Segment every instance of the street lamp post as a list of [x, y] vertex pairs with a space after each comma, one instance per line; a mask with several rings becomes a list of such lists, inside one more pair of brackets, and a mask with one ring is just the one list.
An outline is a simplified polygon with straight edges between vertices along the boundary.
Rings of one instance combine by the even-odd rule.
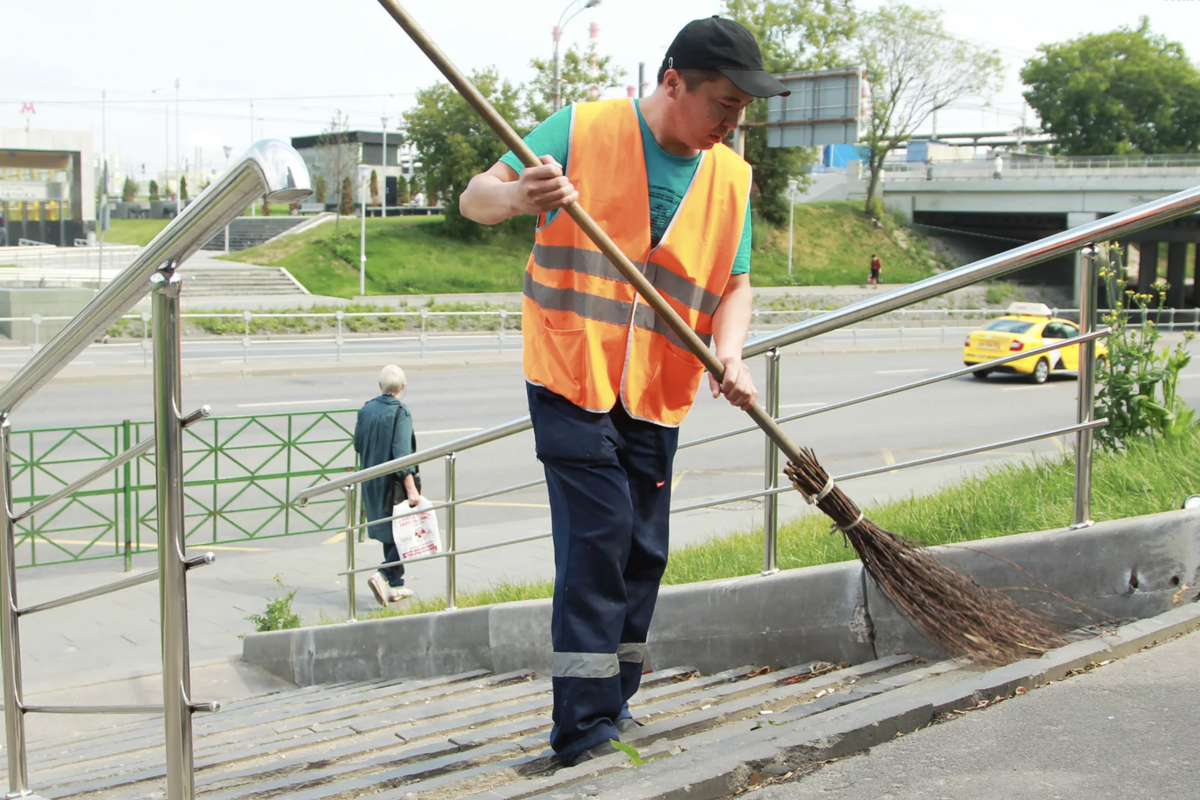
[[359, 173], [362, 199], [361, 208], [360, 257], [360, 296], [365, 297], [365, 278], [367, 258], [365, 251], [365, 227], [367, 211], [367, 199], [369, 178], [364, 175], [363, 167], [360, 167]]
[[386, 218], [387, 182], [387, 176], [386, 172], [387, 164], [387, 150], [386, 135], [389, 118], [386, 116], [381, 116], [382, 128], [382, 156], [383, 172], [382, 177], [383, 183], [383, 187], [381, 199], [381, 217]]
[[589, 0], [581, 7], [568, 17], [566, 15], [580, 0], [572, 0], [563, 11], [553, 32], [554, 46], [553, 79], [553, 111], [559, 111], [562, 105], [560, 49], [560, 42], [563, 29], [569, 21], [584, 10], [598, 6], [602, 0]]
[[799, 183], [795, 180], [788, 180], [789, 220], [789, 236], [788, 259], [788, 275], [790, 280], [792, 274], [793, 252], [794, 228], [794, 207], [796, 200], [796, 193]]

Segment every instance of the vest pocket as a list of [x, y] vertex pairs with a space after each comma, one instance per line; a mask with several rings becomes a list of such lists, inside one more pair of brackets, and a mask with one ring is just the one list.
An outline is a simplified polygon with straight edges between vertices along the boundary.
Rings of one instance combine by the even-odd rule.
[[550, 327], [546, 320], [543, 320], [544, 346], [540, 359], [553, 383], [546, 382], [546, 386], [556, 393], [566, 396], [578, 404], [582, 399], [580, 389], [579, 376], [588, 375], [588, 347], [585, 328], [565, 329], [557, 329]]

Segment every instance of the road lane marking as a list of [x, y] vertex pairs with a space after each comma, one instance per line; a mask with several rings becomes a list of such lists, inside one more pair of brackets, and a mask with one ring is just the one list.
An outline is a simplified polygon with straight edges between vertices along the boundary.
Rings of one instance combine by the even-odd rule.
[[915, 368], [911, 369], [901, 369], [876, 371], [875, 374], [880, 375], [892, 375], [909, 374], [924, 373], [932, 371], [930, 368]]
[[[897, 464], [893, 451], [889, 449], [882, 449], [881, 451], [886, 465], [891, 465]], [[890, 470], [888, 474], [893, 474], [899, 471], [897, 470]]]
[[324, 545], [328, 545], [337, 543], [343, 541], [347, 532], [342, 531], [325, 540], [320, 544]]
[[347, 403], [354, 402], [350, 399], [344, 398], [336, 398], [334, 399], [300, 400], [292, 401], [279, 401], [255, 403], [237, 404], [236, 408], [256, 408], [282, 406], [290, 406], [335, 403]]
[[673, 493], [683, 479], [688, 472], [688, 470], [682, 470], [677, 472], [673, 478], [671, 488]]

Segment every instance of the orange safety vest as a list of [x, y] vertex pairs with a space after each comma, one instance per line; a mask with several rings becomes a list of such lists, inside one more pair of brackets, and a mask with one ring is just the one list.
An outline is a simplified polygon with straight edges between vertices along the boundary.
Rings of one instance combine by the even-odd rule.
[[[705, 368], [611, 264], [568, 215], [560, 212], [549, 224], [539, 227], [525, 273], [523, 309], [524, 366], [527, 379], [564, 397], [584, 410], [610, 412], [619, 396], [630, 416], [667, 426], [679, 426], [693, 403]], [[648, 182], [638, 114], [630, 99], [573, 105], [567, 175], [579, 194], [580, 204], [706, 343], [711, 343], [713, 316], [725, 290], [740, 242], [751, 183], [751, 167], [722, 143], [703, 153], [690, 187], [657, 248], [651, 248]]]

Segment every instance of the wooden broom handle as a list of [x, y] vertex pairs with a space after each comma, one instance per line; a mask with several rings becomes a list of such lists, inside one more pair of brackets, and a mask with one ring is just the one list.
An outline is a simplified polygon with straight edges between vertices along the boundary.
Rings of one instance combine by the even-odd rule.
[[[579, 203], [571, 203], [563, 208], [645, 301], [667, 324], [687, 347], [720, 382], [724, 376], [724, 366], [696, 334], [597, 224]], [[378, 0], [381, 5], [426, 55], [468, 103], [527, 167], [539, 167], [542, 163], [520, 136], [483, 96], [468, 78], [460, 72], [443, 52], [396, 0]], [[802, 460], [799, 451], [774, 420], [757, 405], [753, 404], [746, 411], [755, 422], [780, 448], [788, 459], [794, 462]]]

